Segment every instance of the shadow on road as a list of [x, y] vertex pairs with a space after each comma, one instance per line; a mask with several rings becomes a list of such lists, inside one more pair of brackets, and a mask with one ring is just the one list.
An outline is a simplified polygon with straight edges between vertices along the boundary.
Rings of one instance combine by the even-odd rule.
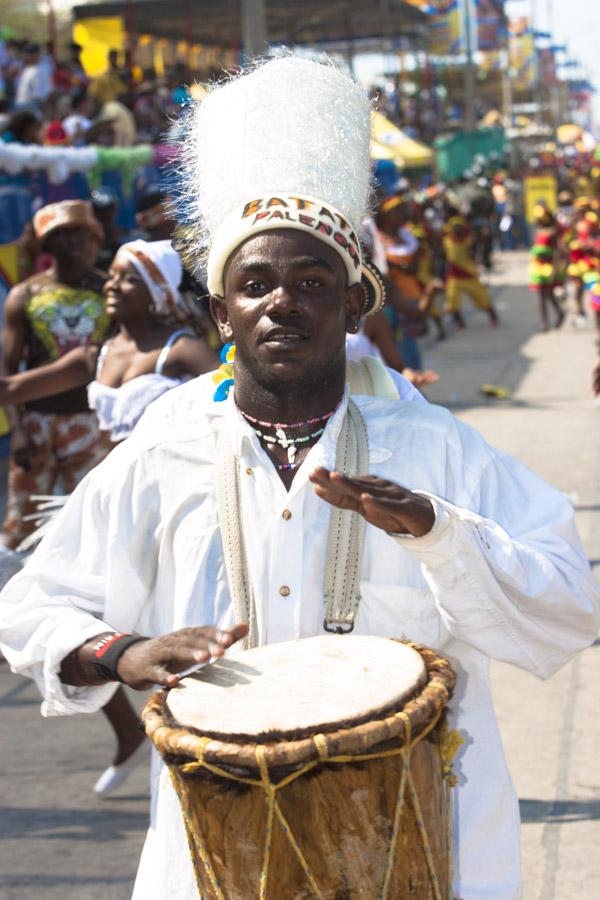
[[[29, 690], [31, 682], [23, 680], [16, 684], [0, 697], [0, 707], [19, 706], [25, 706], [30, 705], [39, 707], [39, 698], [36, 696], [31, 696], [31, 691], [27, 691]], [[28, 696], [21, 697], [24, 692]]]
[[562, 824], [587, 820], [600, 820], [600, 800], [584, 801], [545, 801], [529, 799], [520, 799], [521, 820], [525, 823], [558, 823]]
[[[15, 875], [5, 874], [0, 876], [0, 888], [18, 888], [20, 892], [31, 887], [30, 897], [37, 897], [44, 896], [33, 892], [42, 889], [59, 888], [64, 886], [70, 892], [63, 894], [64, 898], [77, 896], [81, 900], [87, 895], [83, 893], [74, 894], [71, 889], [79, 886], [88, 888], [93, 885], [108, 886], [130, 885], [132, 879], [128, 876], [113, 876], [105, 874], [95, 877], [66, 875]], [[114, 895], [106, 894], [107, 898]]]
[[[105, 809], [89, 809], [73, 808], [59, 809], [48, 807], [14, 807], [0, 806], [0, 833], [13, 839], [18, 838], [25, 839], [42, 837], [46, 840], [78, 839], [99, 842], [119, 840], [127, 833], [134, 831], [145, 832], [148, 826], [149, 814], [147, 810], [139, 811], [119, 811], [112, 804]], [[136, 799], [144, 801], [148, 798], [142, 796], [134, 798], [129, 795], [128, 800]]]

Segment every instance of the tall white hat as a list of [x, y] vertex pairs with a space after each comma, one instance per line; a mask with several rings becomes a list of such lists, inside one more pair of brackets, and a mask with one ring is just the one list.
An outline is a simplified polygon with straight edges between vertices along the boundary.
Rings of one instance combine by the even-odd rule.
[[[199, 226], [199, 243], [208, 248], [207, 282], [210, 293], [223, 295], [223, 272], [230, 255], [244, 240], [256, 233], [277, 228], [292, 228], [307, 231], [334, 248], [344, 261], [350, 285], [363, 281], [362, 255], [358, 235], [368, 204], [370, 173], [370, 105], [364, 92], [352, 79], [331, 64], [323, 64], [293, 55], [257, 64], [251, 71], [210, 90], [194, 111], [186, 144], [183, 172], [188, 217]], [[372, 278], [369, 289], [370, 312], [380, 305], [383, 297], [373, 295]]]

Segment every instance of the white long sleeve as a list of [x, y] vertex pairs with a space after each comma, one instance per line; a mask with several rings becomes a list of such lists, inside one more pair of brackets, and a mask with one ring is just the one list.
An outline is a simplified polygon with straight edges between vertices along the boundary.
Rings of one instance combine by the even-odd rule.
[[[449, 709], [449, 723], [467, 737], [457, 759], [454, 895], [469, 900], [516, 900], [519, 896], [518, 807], [504, 759], [489, 687], [489, 657], [506, 660], [545, 678], [598, 635], [598, 592], [573, 524], [573, 510], [565, 498], [522, 465], [488, 446], [481, 436], [438, 407], [426, 403], [356, 397], [368, 430], [370, 472], [432, 497], [436, 512], [434, 528], [423, 538], [394, 537], [367, 525], [360, 584], [361, 601], [355, 625], [356, 634], [409, 638], [445, 653], [457, 670], [457, 687]], [[345, 409], [344, 401], [299, 469], [288, 493], [253, 432], [230, 400], [215, 405], [200, 401], [207, 388], [200, 379], [166, 393], [146, 414], [130, 438], [84, 480], [22, 573], [11, 580], [0, 597], [0, 634], [2, 649], [14, 670], [34, 676], [45, 698], [46, 715], [97, 709], [106, 701], [110, 687], [72, 689], [60, 684], [57, 673], [63, 656], [86, 639], [108, 628], [154, 636], [192, 625], [232, 626], [235, 614], [227, 583], [217, 513], [214, 472], [216, 433], [226, 426], [239, 459], [243, 526], [256, 602], [259, 643], [306, 637], [321, 632], [329, 508], [315, 493], [307, 476], [318, 465], [334, 468], [337, 439]], [[166, 786], [153, 806], [152, 826], [138, 876], [135, 896], [193, 898], [197, 891], [176, 805]]]
[[116, 689], [116, 684], [87, 687], [75, 687], [62, 684], [58, 674], [62, 660], [71, 651], [96, 635], [111, 630], [130, 632], [136, 628], [147, 594], [148, 574], [154, 571], [156, 563], [150, 555], [144, 568], [130, 567], [128, 560], [140, 555], [140, 545], [144, 543], [143, 513], [131, 496], [131, 478], [120, 478], [119, 464], [122, 453], [120, 448], [81, 483], [57, 517], [52, 529], [20, 573], [9, 583], [2, 596], [1, 627], [3, 652], [14, 671], [34, 678], [44, 699], [41, 712], [48, 715], [95, 711], [104, 705]]
[[[436, 510], [436, 524], [429, 534], [419, 539], [396, 538], [421, 564], [424, 577], [433, 594], [443, 622], [450, 635], [474, 647], [486, 656], [516, 665], [546, 679], [593, 640], [600, 626], [597, 588], [580, 544], [569, 502], [544, 484], [538, 502], [515, 505], [515, 515], [503, 516], [505, 526], [483, 515], [457, 507], [427, 492]], [[504, 477], [496, 462], [490, 464], [482, 481], [481, 510], [488, 510], [490, 496], [501, 484], [504, 489], [505, 507], [518, 498], [518, 483]], [[528, 471], [527, 478], [533, 489], [536, 477]]]

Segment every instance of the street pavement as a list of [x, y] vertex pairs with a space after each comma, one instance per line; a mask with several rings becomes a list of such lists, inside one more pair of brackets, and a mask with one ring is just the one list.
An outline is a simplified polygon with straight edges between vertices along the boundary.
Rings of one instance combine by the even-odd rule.
[[[0, 772], [0, 900], [128, 900], [148, 818], [147, 772], [139, 768], [115, 796], [100, 802], [90, 790], [113, 754], [113, 739], [102, 715], [41, 719], [37, 691], [27, 680], [11, 675], [4, 664], [0, 666], [2, 768]], [[502, 321], [501, 328], [492, 329], [484, 316], [467, 308], [467, 329], [439, 343], [427, 338], [423, 343], [426, 364], [440, 371], [442, 381], [428, 390], [429, 400], [446, 405], [498, 447], [517, 456], [570, 497], [575, 508], [582, 538], [596, 571], [600, 575], [600, 409], [592, 405], [588, 384], [593, 357], [593, 331], [565, 325], [561, 330], [538, 335], [535, 303], [525, 288], [526, 254], [517, 253], [500, 256], [491, 282]], [[546, 683], [503, 664], [493, 664], [493, 687], [504, 744], [521, 803], [524, 900], [598, 900], [600, 893], [600, 775], [596, 749], [600, 740], [597, 685], [600, 681], [600, 642], [596, 643]], [[485, 382], [511, 390], [510, 399], [487, 398], [479, 390]]]
[[[482, 315], [474, 312], [468, 320], [468, 328], [439, 345], [427, 345], [425, 361], [444, 376], [429, 392], [429, 399], [447, 406], [483, 434], [490, 443], [522, 460], [570, 498], [575, 508], [579, 531], [596, 574], [600, 578], [600, 409], [592, 404], [589, 388], [590, 372], [594, 358], [594, 336], [592, 328], [578, 330], [568, 323], [559, 330], [539, 334], [535, 301], [524, 288], [527, 254], [517, 253], [501, 257], [492, 284], [503, 327], [491, 330]], [[520, 800], [522, 819], [522, 854], [525, 900], [598, 900], [600, 896], [600, 775], [597, 752], [600, 735], [599, 703], [600, 645], [598, 641], [545, 683], [515, 668], [495, 662], [491, 669], [496, 708], [508, 760]], [[488, 399], [480, 393], [482, 383], [509, 388], [511, 400]]]

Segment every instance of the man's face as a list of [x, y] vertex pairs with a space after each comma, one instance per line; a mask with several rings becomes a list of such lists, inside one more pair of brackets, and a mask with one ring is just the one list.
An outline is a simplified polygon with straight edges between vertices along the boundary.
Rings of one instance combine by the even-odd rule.
[[319, 382], [345, 364], [345, 335], [350, 322], [358, 323], [365, 295], [360, 284], [348, 288], [346, 269], [338, 253], [310, 234], [291, 229], [280, 229], [262, 233], [249, 239], [234, 252], [226, 265], [224, 281], [225, 299], [211, 298], [211, 307], [224, 341], [234, 341], [236, 345], [236, 377], [247, 375], [266, 387], [284, 389], [292, 384], [318, 387]]
[[96, 236], [88, 229], [84, 227], [62, 227], [54, 230], [48, 237], [45, 243], [47, 251], [60, 263], [70, 263], [71, 267], [78, 267], [85, 271], [93, 266], [98, 254], [100, 242]]

